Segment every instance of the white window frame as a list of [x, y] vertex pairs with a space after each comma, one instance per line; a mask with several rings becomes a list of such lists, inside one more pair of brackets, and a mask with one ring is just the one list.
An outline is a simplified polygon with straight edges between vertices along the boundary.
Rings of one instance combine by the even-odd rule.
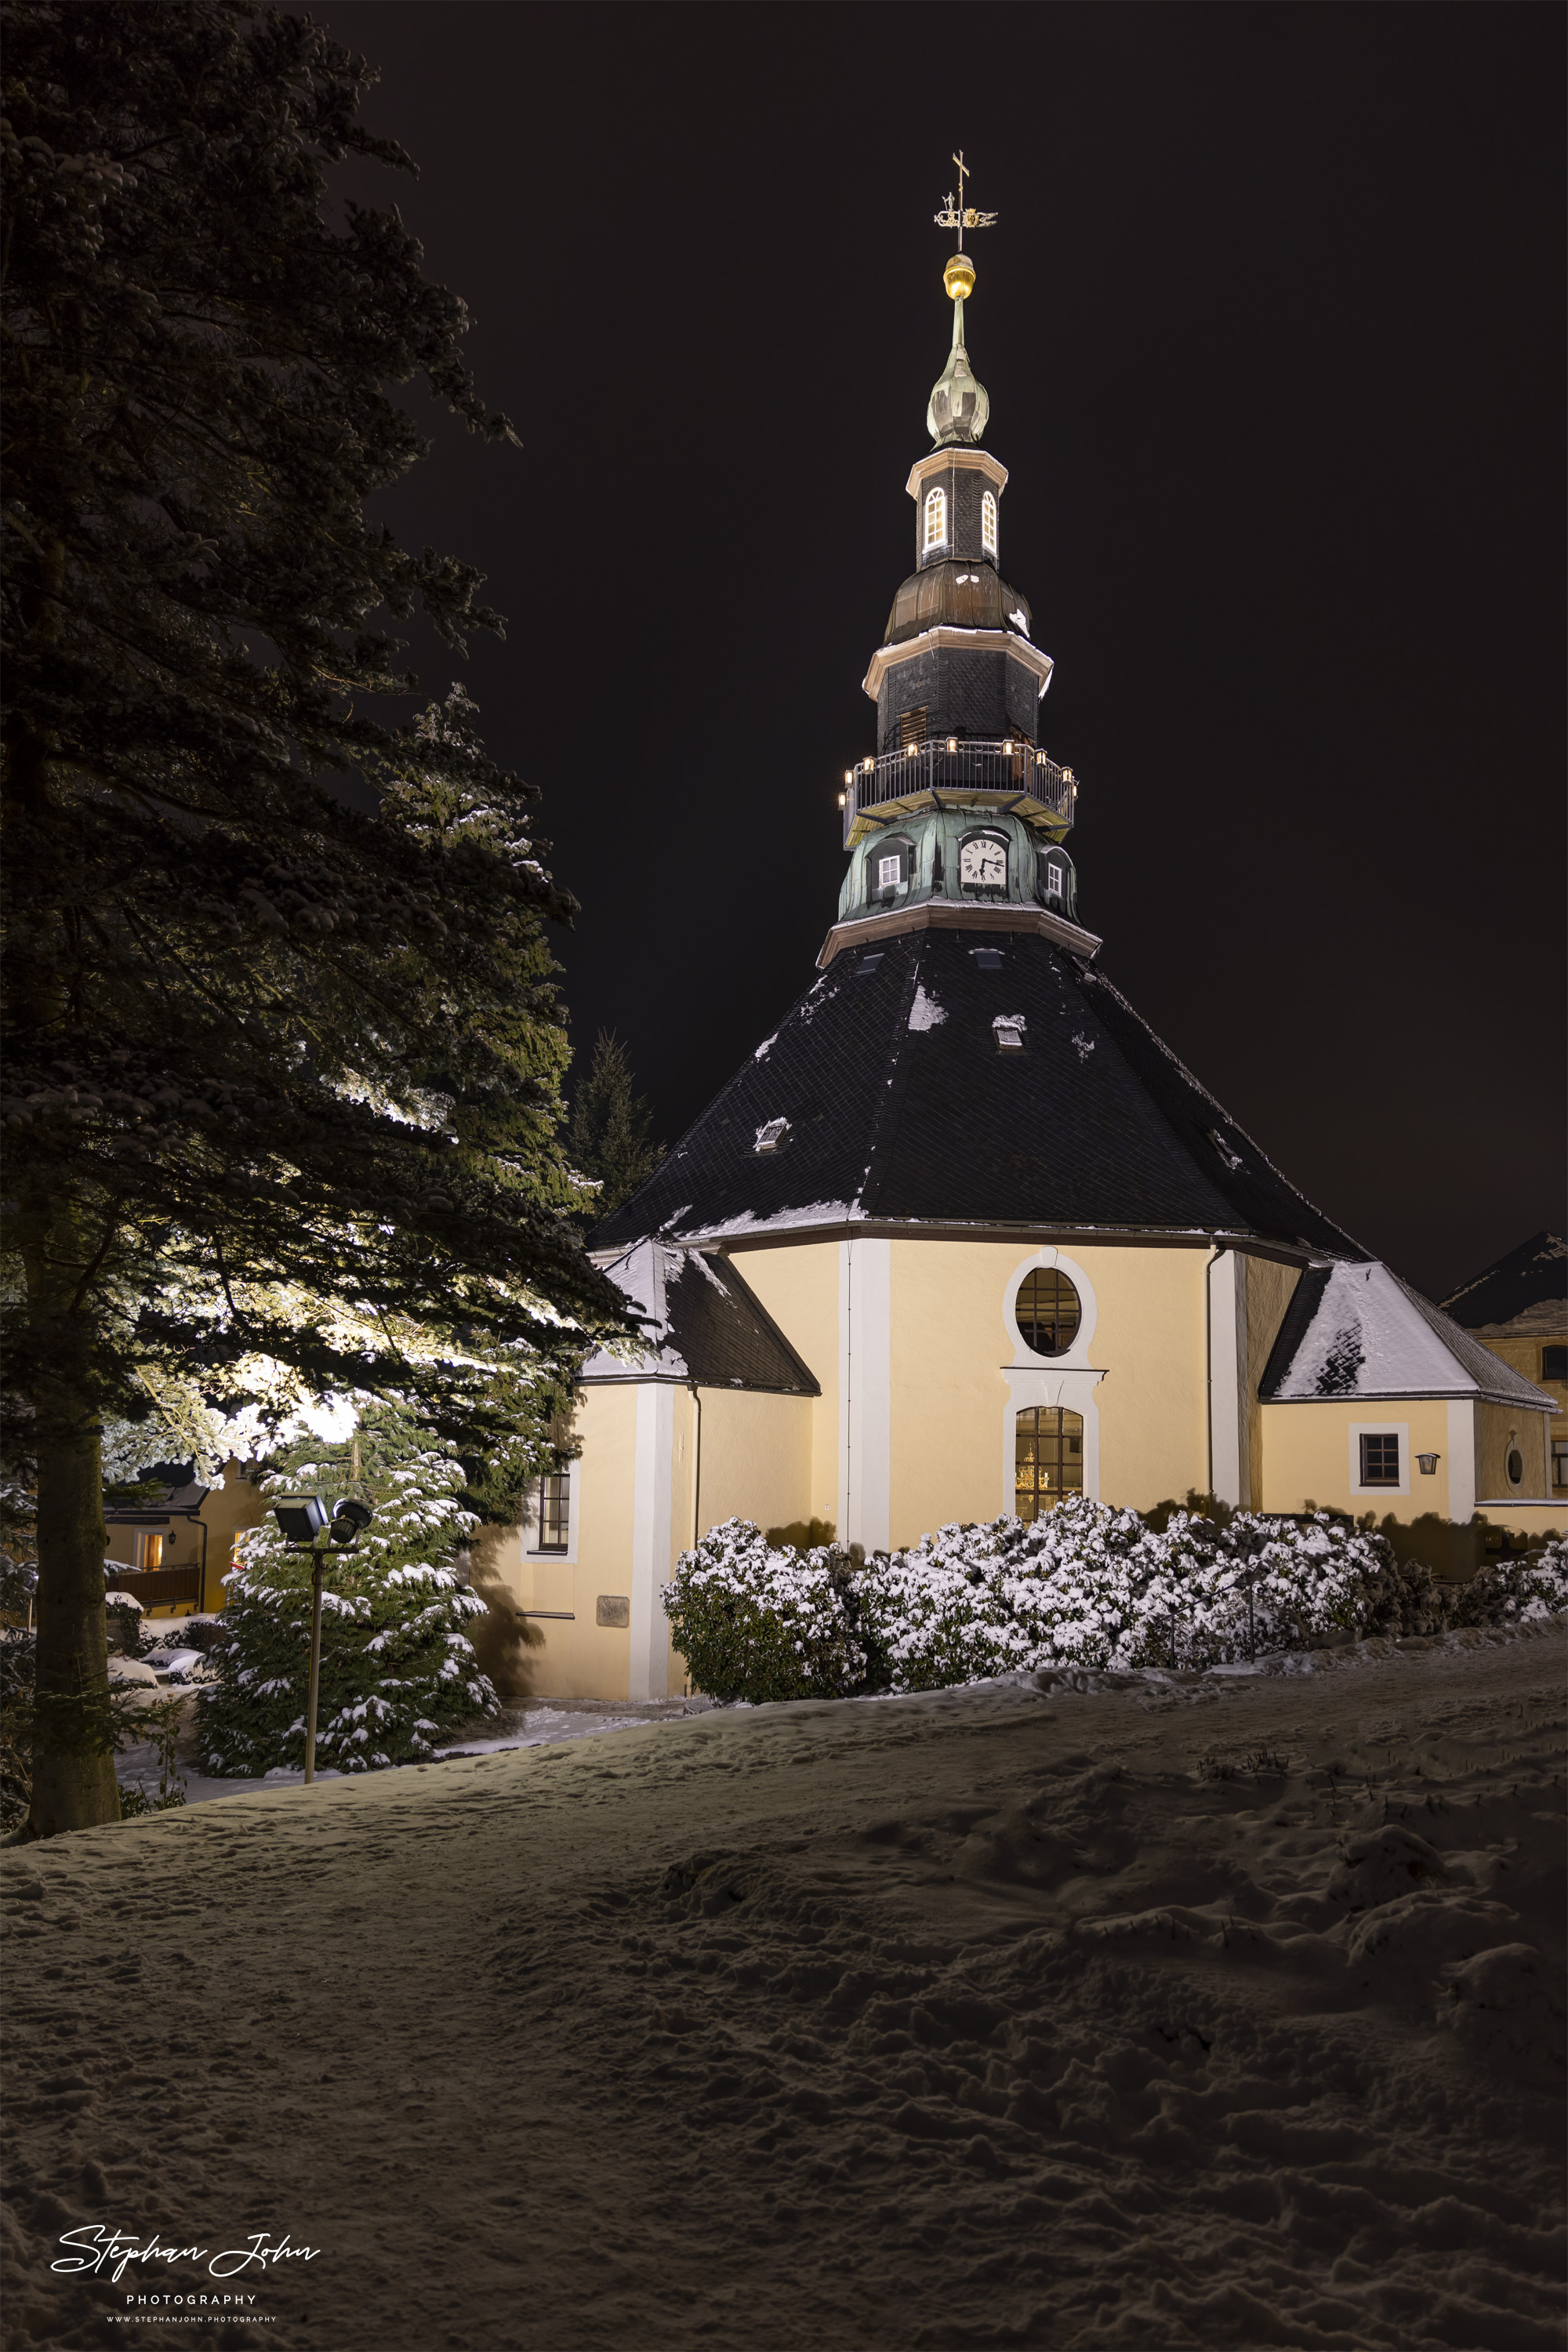
[[553, 1475], [563, 1475], [567, 1482], [566, 1500], [568, 1541], [565, 1549], [544, 1549], [540, 1544], [539, 1477], [535, 1477], [528, 1503], [520, 1548], [522, 1561], [550, 1566], [565, 1566], [576, 1564], [579, 1527], [580, 1487], [580, 1455], [566, 1456]]
[[1047, 858], [1045, 864], [1045, 873], [1047, 895], [1065, 898], [1066, 870], [1064, 865], [1055, 859]]
[[947, 490], [940, 486], [935, 486], [927, 491], [924, 510], [924, 529], [922, 552], [928, 553], [948, 546]]
[[901, 886], [903, 878], [901, 854], [896, 853], [879, 855], [876, 887], [879, 889]]
[[998, 561], [998, 514], [997, 502], [994, 492], [988, 489], [983, 495], [981, 505], [982, 551], [994, 561]]
[[[1083, 1423], [1083, 1493], [1093, 1501], [1101, 1500], [1098, 1404], [1094, 1393], [1106, 1370], [1093, 1364], [1090, 1353], [1098, 1318], [1098, 1302], [1093, 1284], [1082, 1264], [1051, 1246], [1024, 1256], [1008, 1278], [1002, 1302], [1002, 1325], [1013, 1359], [1001, 1367], [1009, 1392], [1002, 1412], [1002, 1511], [1011, 1512], [1016, 1490], [1016, 1413], [1025, 1408], [1041, 1405], [1064, 1407], [1079, 1414]], [[1079, 1324], [1071, 1345], [1059, 1359], [1042, 1360], [1026, 1346], [1016, 1316], [1017, 1295], [1030, 1271], [1058, 1269], [1074, 1286], [1079, 1300]]]
[[[1410, 1492], [1411, 1452], [1408, 1423], [1352, 1422], [1349, 1428], [1349, 1482], [1351, 1495], [1375, 1500], [1378, 1496], [1408, 1496]], [[1363, 1435], [1395, 1436], [1399, 1444], [1400, 1477], [1397, 1483], [1363, 1484], [1361, 1475], [1361, 1440]]]

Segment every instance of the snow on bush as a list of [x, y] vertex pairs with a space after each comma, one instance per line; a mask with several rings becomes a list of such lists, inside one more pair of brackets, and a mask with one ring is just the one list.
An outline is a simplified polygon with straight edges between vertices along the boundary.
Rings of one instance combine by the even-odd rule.
[[1568, 1611], [1568, 1538], [1554, 1536], [1539, 1553], [1507, 1557], [1487, 1565], [1456, 1596], [1451, 1622], [1462, 1625], [1479, 1625], [1547, 1617]]
[[845, 1696], [862, 1685], [868, 1663], [847, 1609], [848, 1559], [834, 1549], [772, 1549], [757, 1527], [733, 1517], [703, 1537], [694, 1550], [682, 1554], [662, 1597], [675, 1643], [687, 1661], [697, 1688], [716, 1698], [763, 1701]]
[[1385, 1546], [1322, 1515], [1306, 1526], [1239, 1515], [1225, 1528], [1179, 1511], [1159, 1534], [1132, 1509], [1116, 1510], [1079, 1495], [1029, 1524], [1007, 1516], [982, 1526], [943, 1528], [908, 1551], [868, 1562], [858, 1580], [864, 1628], [895, 1689], [931, 1688], [1016, 1669], [1062, 1664], [1089, 1667], [1202, 1666], [1238, 1661], [1252, 1652], [1359, 1630]]
[[[323, 1446], [319, 1439], [294, 1449], [282, 1470], [263, 1481], [264, 1493], [319, 1492], [330, 1509], [345, 1492], [371, 1500], [376, 1516], [354, 1551], [328, 1550], [325, 1560], [317, 1745], [317, 1767], [353, 1773], [426, 1758], [442, 1734], [498, 1709], [493, 1685], [478, 1669], [465, 1625], [486, 1610], [458, 1572], [454, 1556], [476, 1522], [456, 1499], [466, 1480], [460, 1462], [405, 1417], [380, 1407], [368, 1410], [353, 1442]], [[242, 1566], [228, 1577], [221, 1634], [207, 1654], [217, 1685], [204, 1688], [198, 1705], [199, 1757], [204, 1772], [248, 1778], [303, 1765], [310, 1629], [310, 1555], [288, 1547], [271, 1517], [237, 1539]], [[354, 1444], [363, 1475], [350, 1474]]]
[[1072, 1496], [1032, 1524], [1007, 1516], [987, 1524], [944, 1527], [907, 1550], [853, 1563], [838, 1550], [773, 1551], [756, 1527], [733, 1519], [681, 1559], [665, 1601], [674, 1636], [699, 1688], [720, 1699], [838, 1696], [863, 1688], [933, 1689], [1043, 1666], [1200, 1669], [1343, 1635], [1425, 1633], [1551, 1613], [1568, 1608], [1568, 1548], [1559, 1539], [1533, 1558], [1504, 1559], [1452, 1595], [1420, 1564], [1399, 1563], [1385, 1538], [1321, 1512], [1301, 1521], [1237, 1513], [1224, 1525], [1180, 1511], [1158, 1532], [1137, 1513]]

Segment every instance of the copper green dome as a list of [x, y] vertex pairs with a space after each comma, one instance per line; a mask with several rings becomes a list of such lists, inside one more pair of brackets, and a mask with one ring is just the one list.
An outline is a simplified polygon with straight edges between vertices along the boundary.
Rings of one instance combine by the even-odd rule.
[[976, 444], [981, 440], [989, 416], [989, 395], [972, 370], [963, 339], [963, 299], [954, 299], [952, 342], [947, 365], [932, 390], [926, 421], [935, 446]]
[[1005, 583], [994, 566], [984, 562], [952, 560], [929, 564], [907, 579], [897, 593], [882, 643], [897, 644], [943, 625], [970, 629], [1011, 630], [1028, 640], [1032, 635], [1032, 616], [1027, 601]]

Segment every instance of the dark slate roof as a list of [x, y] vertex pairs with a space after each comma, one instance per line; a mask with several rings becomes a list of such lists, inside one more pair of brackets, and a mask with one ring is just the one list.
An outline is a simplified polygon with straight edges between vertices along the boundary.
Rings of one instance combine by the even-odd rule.
[[588, 1381], [663, 1379], [707, 1386], [816, 1395], [820, 1392], [817, 1381], [747, 1285], [736, 1265], [722, 1256], [648, 1240], [637, 1244], [605, 1267], [645, 1318], [643, 1352], [631, 1362], [598, 1350], [588, 1360], [580, 1377]]
[[1524, 1242], [1442, 1300], [1442, 1307], [1455, 1320], [1471, 1329], [1508, 1324], [1532, 1308], [1568, 1303], [1568, 1242], [1543, 1230]]
[[[1365, 1255], [1295, 1190], [1097, 971], [1038, 936], [930, 929], [894, 935], [868, 950], [841, 951], [689, 1129], [651, 1180], [595, 1233], [595, 1248], [623, 1246], [649, 1233], [700, 1239], [865, 1221], [1021, 1225], [1077, 1231], [1228, 1233], [1330, 1257]], [[1022, 1013], [1025, 1050], [998, 1051], [994, 1022]], [[759, 1151], [759, 1131], [781, 1118], [790, 1122], [780, 1149]], [[972, 950], [1000, 948], [1000, 969], [984, 969]]]
[[1292, 1295], [1258, 1390], [1262, 1401], [1286, 1402], [1422, 1396], [1478, 1397], [1541, 1411], [1553, 1402], [1381, 1263], [1342, 1263], [1308, 1267]]

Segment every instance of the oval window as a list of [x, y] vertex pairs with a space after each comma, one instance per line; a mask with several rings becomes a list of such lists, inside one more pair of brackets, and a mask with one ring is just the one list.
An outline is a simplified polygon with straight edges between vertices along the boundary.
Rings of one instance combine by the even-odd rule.
[[1055, 1269], [1031, 1271], [1020, 1286], [1016, 1306], [1016, 1321], [1025, 1346], [1035, 1354], [1050, 1358], [1063, 1354], [1073, 1345], [1082, 1318], [1079, 1295], [1068, 1278]]
[[1509, 1480], [1511, 1485], [1517, 1486], [1522, 1483], [1524, 1469], [1521, 1453], [1517, 1447], [1510, 1447], [1506, 1456], [1506, 1468]]

